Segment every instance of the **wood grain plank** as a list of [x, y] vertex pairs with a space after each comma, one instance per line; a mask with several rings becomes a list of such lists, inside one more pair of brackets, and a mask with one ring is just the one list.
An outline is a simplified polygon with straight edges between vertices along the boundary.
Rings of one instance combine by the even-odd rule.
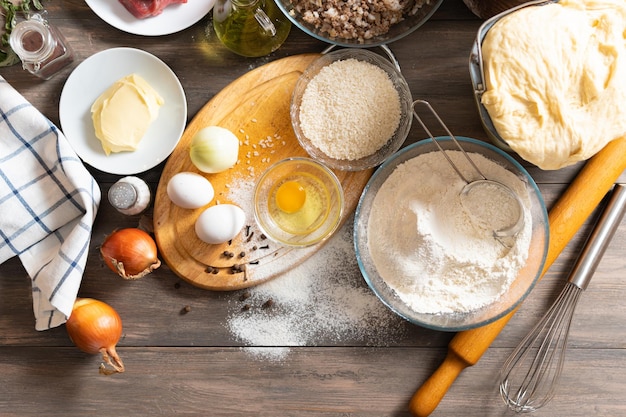
[[[97, 374], [99, 359], [67, 348], [4, 348], [0, 349], [0, 384], [4, 387], [0, 400], [0, 414], [9, 417], [88, 415], [111, 416], [151, 415], [156, 416], [191, 415], [232, 416], [311, 416], [408, 417], [407, 400], [414, 387], [430, 373], [441, 351], [431, 349], [297, 348], [279, 361], [258, 361], [259, 352], [236, 348], [136, 348], [119, 350], [128, 367], [126, 373], [108, 377]], [[561, 386], [555, 399], [535, 416], [566, 415], [576, 417], [623, 415], [626, 399], [621, 394], [626, 387], [622, 375], [623, 370], [614, 365], [622, 360], [621, 352], [613, 349], [576, 349], [570, 351]], [[508, 353], [507, 349], [497, 349], [485, 358], [481, 365], [462, 375], [433, 416], [509, 416], [497, 393], [495, 381], [500, 364]]]
[[[0, 415], [8, 417], [110, 415], [267, 416], [408, 417], [409, 398], [443, 360], [451, 335], [407, 325], [407, 332], [384, 347], [368, 347], [368, 340], [320, 338], [314, 346], [292, 347], [281, 362], [253, 355], [225, 327], [241, 292], [220, 293], [197, 288], [182, 280], [165, 265], [150, 277], [134, 282], [123, 281], [105, 267], [97, 251], [105, 236], [116, 228], [138, 225], [143, 216], [122, 216], [103, 201], [97, 217], [80, 294], [106, 300], [121, 312], [125, 328], [119, 349], [128, 371], [110, 378], [97, 375], [98, 357], [86, 355], [74, 348], [62, 326], [45, 332], [35, 332], [29, 279], [17, 257], [0, 265]], [[283, 48], [267, 57], [246, 60], [225, 50], [207, 27], [210, 21], [207, 17], [183, 32], [162, 37], [139, 37], [116, 30], [98, 18], [83, 0], [46, 1], [50, 18], [59, 26], [77, 52], [75, 65], [45, 83], [37, 80], [17, 66], [0, 69], [0, 73], [58, 126], [58, 102], [65, 79], [73, 67], [95, 52], [120, 45], [144, 49], [164, 60], [179, 77], [188, 97], [189, 121], [212, 98], [235, 79], [253, 69], [291, 55], [320, 52], [327, 46], [294, 28]], [[626, 224], [621, 225], [588, 287], [580, 299], [572, 327], [565, 369], [557, 396], [546, 408], [534, 414], [538, 417], [626, 416], [625, 381], [626, 347], [623, 336], [626, 257]], [[391, 45], [414, 96], [431, 101], [454, 133], [487, 141], [474, 103], [468, 72], [469, 49], [481, 20], [474, 17], [461, 0], [446, 0], [431, 20], [408, 37]], [[456, 416], [481, 417], [513, 416], [506, 412], [495, 388], [496, 374], [505, 358], [557, 296], [592, 226], [589, 222], [577, 234], [478, 363], [459, 377], [432, 417]], [[537, 182], [549, 208], [580, 170], [582, 163], [557, 171], [543, 171], [520, 160]], [[91, 169], [104, 193], [119, 177]], [[156, 191], [165, 163], [141, 175]], [[406, 144], [422, 139], [426, 135], [414, 127]], [[184, 305], [191, 305], [189, 314], [179, 314]], [[277, 355], [281, 348], [271, 348], [267, 350]], [[619, 180], [626, 183], [626, 173]]]

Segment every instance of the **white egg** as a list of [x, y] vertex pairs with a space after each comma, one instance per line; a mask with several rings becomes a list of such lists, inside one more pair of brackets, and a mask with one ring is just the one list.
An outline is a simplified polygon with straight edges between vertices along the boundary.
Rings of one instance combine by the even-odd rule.
[[189, 209], [195, 209], [206, 205], [214, 198], [214, 189], [211, 183], [202, 175], [192, 172], [181, 172], [174, 175], [169, 181], [167, 185], [167, 195], [174, 204], [182, 208]]
[[195, 226], [195, 231], [197, 235], [202, 241], [212, 244], [218, 244], [226, 242], [237, 236], [241, 231], [245, 223], [246, 217], [244, 212], [240, 207], [230, 204], [218, 204], [210, 207], [203, 211], [196, 221]]

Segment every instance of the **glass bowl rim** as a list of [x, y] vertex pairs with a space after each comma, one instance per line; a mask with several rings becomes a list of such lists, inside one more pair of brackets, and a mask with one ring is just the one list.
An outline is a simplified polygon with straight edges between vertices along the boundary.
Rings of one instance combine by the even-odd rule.
[[[411, 34], [426, 23], [440, 7], [444, 0], [431, 0], [433, 4], [425, 4], [432, 7], [417, 23], [406, 30], [388, 38], [383, 35], [373, 38], [374, 40], [366, 40], [362, 42], [354, 41], [343, 38], [333, 38], [325, 36], [307, 25], [290, 12], [295, 9], [288, 0], [277, 0], [276, 4], [281, 11], [291, 22], [296, 27], [308, 35], [316, 39], [332, 45], [353, 48], [370, 48], [389, 44], [399, 40]], [[381, 40], [381, 36], [386, 38]]]
[[[323, 163], [310, 157], [300, 156], [286, 157], [274, 163], [267, 168], [256, 181], [253, 192], [253, 209], [255, 222], [266, 236], [277, 243], [294, 248], [303, 248], [315, 245], [328, 240], [335, 232], [338, 228], [345, 213], [345, 194], [341, 182], [335, 173], [327, 166]], [[303, 163], [314, 167], [324, 174], [327, 179], [334, 185], [333, 189], [337, 192], [338, 208], [338, 212], [332, 217], [335, 218], [321, 237], [311, 240], [305, 240], [301, 243], [297, 243], [278, 238], [271, 230], [271, 228], [265, 226], [266, 222], [260, 219], [258, 207], [260, 201], [258, 197], [260, 190], [260, 186], [267, 176], [277, 168], [297, 162]]]
[[[532, 177], [524, 167], [510, 155], [499, 148], [487, 142], [471, 138], [454, 135], [461, 144], [465, 142], [484, 147], [502, 157], [523, 175], [528, 184], [528, 188], [536, 197], [541, 209], [541, 223], [544, 243], [538, 268], [530, 283], [521, 296], [509, 306], [491, 317], [477, 322], [464, 325], [442, 326], [417, 319], [401, 312], [385, 297], [373, 283], [371, 278], [367, 272], [359, 244], [360, 240], [360, 234], [358, 223], [361, 219], [361, 215], [365, 198], [375, 180], [399, 158], [414, 149], [433, 142], [432, 138], [423, 139], [407, 146], [397, 152], [375, 171], [364, 188], [356, 208], [354, 216], [353, 241], [358, 266], [364, 280], [380, 301], [396, 314], [411, 323], [428, 329], [440, 331], [455, 332], [473, 329], [489, 324], [503, 317], [518, 307], [528, 296], [542, 276], [548, 254], [550, 233], [548, 215], [544, 199], [537, 185]], [[436, 136], [435, 140], [452, 142], [451, 138], [447, 136]]]

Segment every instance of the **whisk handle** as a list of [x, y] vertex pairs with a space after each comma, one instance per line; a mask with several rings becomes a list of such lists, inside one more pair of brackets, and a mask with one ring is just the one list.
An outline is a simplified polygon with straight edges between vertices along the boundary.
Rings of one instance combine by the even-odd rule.
[[583, 290], [585, 290], [609, 243], [620, 223], [626, 211], [626, 187], [622, 184], [616, 184], [613, 190], [602, 214], [598, 220], [594, 229], [587, 241], [578, 259], [573, 268], [568, 280], [575, 285]]

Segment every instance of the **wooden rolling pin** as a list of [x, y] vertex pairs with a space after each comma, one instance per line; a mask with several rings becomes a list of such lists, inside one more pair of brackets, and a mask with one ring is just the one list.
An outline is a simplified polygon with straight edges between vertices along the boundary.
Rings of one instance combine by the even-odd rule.
[[[549, 212], [549, 220], [550, 238], [546, 262], [540, 277], [541, 278], [599, 204], [626, 168], [626, 137], [612, 141], [588, 161], [574, 180]], [[442, 364], [416, 392], [410, 402], [409, 408], [414, 417], [426, 417], [432, 413], [462, 370], [477, 363], [480, 358], [516, 311], [516, 309], [495, 322], [478, 328], [457, 333], [449, 343], [447, 355]]]

